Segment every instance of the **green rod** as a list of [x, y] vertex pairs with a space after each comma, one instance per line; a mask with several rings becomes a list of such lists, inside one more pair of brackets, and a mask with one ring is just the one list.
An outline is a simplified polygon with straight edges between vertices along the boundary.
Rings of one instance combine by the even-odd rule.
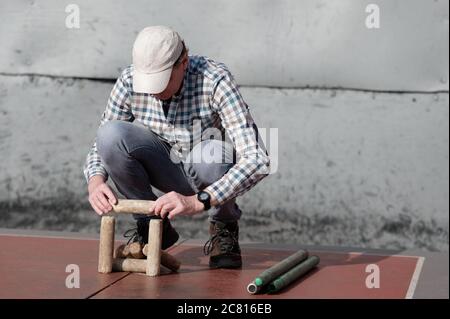
[[251, 294], [255, 294], [261, 291], [262, 288], [287, 271], [303, 261], [308, 258], [308, 252], [305, 250], [299, 250], [299, 251], [291, 255], [268, 269], [264, 271], [256, 277], [254, 281], [250, 283], [247, 287], [247, 291]]
[[299, 278], [308, 272], [319, 264], [320, 260], [319, 256], [310, 256], [310, 257], [293, 268], [269, 284], [268, 289], [268, 293], [273, 293], [277, 292]]

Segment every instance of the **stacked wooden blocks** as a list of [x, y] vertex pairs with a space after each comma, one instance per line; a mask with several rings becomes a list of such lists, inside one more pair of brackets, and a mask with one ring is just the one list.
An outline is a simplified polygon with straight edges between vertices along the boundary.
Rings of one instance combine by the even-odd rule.
[[[141, 272], [149, 276], [158, 276], [161, 272], [161, 264], [169, 269], [173, 271], [179, 271], [180, 263], [175, 257], [161, 250], [162, 234], [162, 219], [151, 219], [149, 225], [148, 240], [148, 244], [144, 246], [137, 242], [129, 245], [121, 245], [115, 251], [114, 246], [115, 222], [115, 217], [110, 215], [106, 215], [101, 218], [98, 271], [99, 273], [110, 273], [114, 271]], [[138, 213], [143, 211], [148, 212], [154, 202], [150, 201], [119, 200], [118, 204], [113, 206], [114, 213]]]

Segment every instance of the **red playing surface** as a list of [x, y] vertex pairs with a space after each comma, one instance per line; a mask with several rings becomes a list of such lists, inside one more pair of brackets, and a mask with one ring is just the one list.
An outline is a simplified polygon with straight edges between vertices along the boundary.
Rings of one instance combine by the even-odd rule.
[[[115, 273], [107, 275], [97, 274], [98, 256], [98, 240], [79, 240], [56, 238], [30, 237], [0, 236], [0, 281], [0, 298], [86, 298], [127, 275], [127, 273]], [[80, 269], [80, 288], [68, 289], [66, 285], [66, 278], [69, 274], [65, 270], [68, 264], [77, 264]]]
[[[293, 251], [242, 247], [243, 257], [243, 266], [242, 270], [208, 269], [208, 257], [203, 256], [201, 246], [182, 244], [169, 251], [183, 263], [179, 272], [151, 278], [141, 274], [118, 273], [104, 274], [97, 274], [98, 240], [91, 240], [33, 237], [0, 236], [1, 247], [0, 256], [0, 298], [191, 298], [383, 298], [405, 298], [419, 257], [369, 255], [354, 253], [326, 252], [309, 252], [320, 256], [321, 262], [317, 268], [285, 289], [274, 295], [249, 295], [245, 288], [259, 273], [293, 253]], [[65, 285], [66, 277], [70, 274], [65, 272], [67, 264], [77, 264], [80, 268], [80, 288], [68, 289]], [[365, 267], [370, 264], [376, 264], [380, 270], [380, 289], [368, 289], [365, 284], [368, 274]]]

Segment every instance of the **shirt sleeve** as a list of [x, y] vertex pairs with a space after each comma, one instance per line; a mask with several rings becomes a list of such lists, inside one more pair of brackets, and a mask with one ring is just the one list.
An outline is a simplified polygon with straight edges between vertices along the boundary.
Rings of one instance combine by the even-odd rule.
[[[129, 88], [125, 82], [122, 74], [116, 82], [110, 94], [106, 108], [102, 115], [99, 127], [100, 127], [110, 120], [120, 120], [133, 122], [134, 118], [131, 109]], [[97, 150], [96, 140], [94, 142], [86, 158], [84, 166], [84, 175], [87, 183], [91, 177], [95, 175], [103, 175], [107, 180], [108, 176]]]
[[234, 80], [231, 74], [227, 73], [219, 81], [214, 91], [212, 99], [212, 107], [218, 114], [222, 122], [222, 124], [232, 141], [237, 154], [237, 162], [222, 178], [210, 185], [205, 190], [214, 195], [219, 205], [229, 200], [248, 191], [261, 180], [269, 174], [270, 162], [268, 154], [261, 139], [259, 137], [257, 127], [250, 113], [249, 108], [242, 97]]

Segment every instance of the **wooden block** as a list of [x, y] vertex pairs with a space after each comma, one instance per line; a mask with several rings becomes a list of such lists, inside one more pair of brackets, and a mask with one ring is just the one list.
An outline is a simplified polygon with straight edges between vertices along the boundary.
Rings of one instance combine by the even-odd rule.
[[114, 256], [114, 258], [125, 258], [129, 257], [129, 247], [127, 244], [123, 244], [119, 246], [115, 249]]
[[103, 216], [101, 220], [100, 236], [99, 251], [98, 272], [103, 273], [110, 273], [112, 270], [114, 243], [115, 218], [111, 216]]
[[[147, 260], [145, 259], [123, 258], [114, 258], [113, 263], [113, 271], [118, 272], [130, 272], [141, 273], [145, 274], [146, 270]], [[161, 264], [160, 271], [160, 275], [173, 273], [171, 269]]]
[[[164, 251], [161, 251], [161, 265], [162, 265], [173, 271], [178, 271], [181, 265], [180, 261], [170, 254]], [[147, 244], [143, 247], [142, 251], [145, 256], [147, 256], [148, 244]]]
[[162, 232], [162, 225], [163, 221], [160, 219], [151, 219], [149, 225], [149, 233], [147, 255], [147, 261], [146, 274], [149, 276], [158, 276], [160, 273], [161, 254]]
[[128, 245], [129, 255], [130, 257], [138, 259], [141, 259], [145, 257], [142, 250], [142, 246], [139, 242], [135, 242]]
[[146, 268], [147, 262], [145, 259], [123, 258], [115, 258], [113, 261], [113, 269], [114, 271], [127, 272], [139, 272], [144, 273], [146, 272]]
[[154, 215], [153, 210], [155, 202], [150, 200], [137, 200], [123, 199], [119, 199], [116, 205], [112, 205], [114, 213], [131, 214], [137, 213], [141, 214]]

